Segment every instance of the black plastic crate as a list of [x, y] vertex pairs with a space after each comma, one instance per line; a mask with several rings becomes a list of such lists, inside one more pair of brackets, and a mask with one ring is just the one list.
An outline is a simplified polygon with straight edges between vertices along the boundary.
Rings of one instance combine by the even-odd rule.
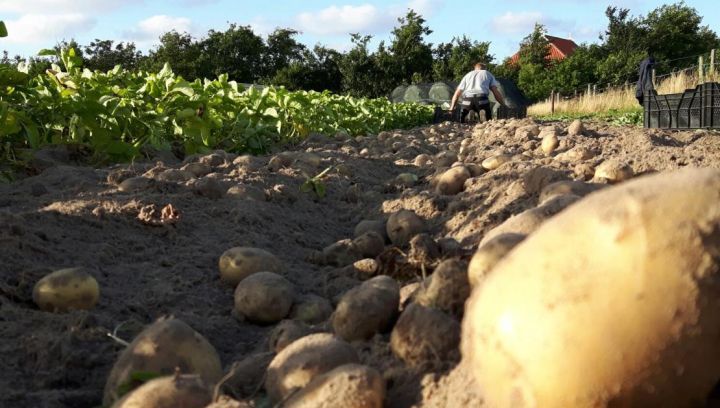
[[720, 128], [720, 83], [705, 83], [698, 86], [694, 89], [687, 89], [683, 93], [659, 95], [653, 90], [646, 93], [644, 100], [644, 127], [649, 128], [677, 129]]
[[720, 128], [720, 84], [716, 83], [706, 83], [702, 85], [703, 121], [703, 127], [710, 128]]
[[512, 108], [505, 106], [498, 106], [495, 115], [497, 119], [506, 119], [515, 118], [519, 119], [527, 117], [527, 107], [522, 107]]

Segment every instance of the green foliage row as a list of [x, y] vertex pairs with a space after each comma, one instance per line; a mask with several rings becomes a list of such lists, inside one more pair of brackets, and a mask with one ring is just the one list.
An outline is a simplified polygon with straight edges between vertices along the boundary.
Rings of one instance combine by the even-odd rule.
[[546, 121], [571, 121], [577, 119], [582, 119], [599, 120], [620, 126], [628, 125], [629, 126], [643, 126], [643, 109], [636, 109], [634, 110], [612, 110], [605, 112], [600, 112], [592, 114], [571, 114], [567, 113], [539, 116], [536, 118]]
[[[22, 64], [16, 68], [0, 64], [0, 137], [3, 149], [36, 148], [46, 144], [77, 143], [89, 145], [102, 160], [126, 160], [138, 155], [143, 147], [148, 145], [160, 149], [181, 148], [188, 154], [221, 148], [229, 151], [257, 153], [265, 152], [274, 144], [300, 141], [313, 132], [329, 135], [342, 132], [352, 135], [372, 134], [387, 129], [412, 127], [430, 122], [434, 113], [430, 107], [414, 104], [393, 104], [386, 99], [370, 99], [336, 95], [329, 92], [289, 91], [284, 88], [267, 87], [261, 90], [254, 87], [246, 89], [223, 73], [214, 79], [188, 81], [173, 73], [167, 63], [159, 72], [131, 71], [117, 66], [108, 72], [92, 71], [83, 67], [83, 60], [71, 49], [60, 51], [58, 57], [64, 68], [55, 64], [45, 73], [32, 77]], [[52, 49], [41, 54], [53, 54]]]

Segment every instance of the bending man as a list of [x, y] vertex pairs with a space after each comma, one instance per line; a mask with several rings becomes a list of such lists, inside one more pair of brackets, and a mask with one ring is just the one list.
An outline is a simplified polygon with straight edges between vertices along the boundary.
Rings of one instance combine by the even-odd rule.
[[468, 113], [472, 110], [479, 114], [482, 109], [485, 113], [486, 120], [492, 119], [492, 110], [489, 99], [489, 93], [492, 92], [500, 105], [505, 106], [505, 102], [497, 87], [498, 83], [494, 76], [488, 71], [485, 63], [476, 63], [474, 67], [475, 69], [464, 76], [457, 88], [453, 96], [450, 107], [451, 113], [454, 109], [457, 101], [462, 96], [461, 104], [462, 110], [461, 119], [461, 123], [465, 123]]

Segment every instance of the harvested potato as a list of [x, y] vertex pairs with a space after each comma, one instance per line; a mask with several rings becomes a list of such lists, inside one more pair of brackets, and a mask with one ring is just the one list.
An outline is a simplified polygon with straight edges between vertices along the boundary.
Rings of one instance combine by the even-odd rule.
[[418, 181], [418, 176], [414, 174], [410, 173], [402, 173], [395, 177], [395, 183], [397, 184], [408, 188], [414, 186]]
[[189, 185], [196, 194], [213, 199], [218, 199], [224, 196], [227, 189], [225, 185], [212, 176], [212, 174], [205, 177], [195, 179], [188, 183]]
[[283, 168], [290, 167], [295, 159], [292, 156], [289, 152], [283, 152], [274, 156], [269, 160], [268, 165], [271, 171], [275, 172]]
[[292, 307], [289, 316], [292, 319], [301, 321], [310, 324], [318, 324], [323, 322], [329, 318], [333, 311], [331, 303], [326, 298], [311, 294], [307, 294], [299, 297]]
[[195, 162], [189, 163], [183, 166], [180, 170], [186, 171], [190, 173], [195, 177], [199, 178], [209, 174], [212, 170], [211, 166], [206, 163]]
[[158, 181], [169, 182], [185, 182], [193, 178], [194, 176], [193, 174], [187, 171], [178, 169], [168, 169], [158, 174], [156, 178]]
[[425, 222], [412, 211], [408, 210], [401, 210], [392, 214], [388, 219], [386, 227], [387, 234], [393, 244], [397, 246], [403, 246], [407, 244], [414, 235], [425, 231], [426, 227]]
[[358, 356], [350, 344], [328, 333], [318, 333], [306, 336], [292, 343], [280, 352], [271, 362], [266, 373], [265, 388], [271, 400], [276, 403], [283, 400], [292, 393], [304, 387], [316, 377], [344, 364], [359, 363]]
[[559, 181], [545, 186], [540, 192], [538, 201], [540, 205], [555, 197], [565, 195], [574, 195], [582, 197], [607, 186], [605, 184], [587, 183], [580, 181], [573, 181], [565, 180], [563, 181]]
[[399, 302], [399, 311], [403, 311], [408, 305], [415, 301], [416, 296], [421, 292], [422, 284], [419, 282], [414, 282], [405, 285], [401, 288], [399, 293], [400, 297]]
[[280, 272], [284, 269], [280, 260], [272, 254], [262, 249], [249, 247], [234, 247], [224, 252], [219, 259], [219, 267], [221, 279], [226, 282], [234, 286], [247, 277], [255, 273], [263, 271], [274, 272]]
[[242, 184], [238, 184], [231, 187], [227, 190], [226, 195], [244, 200], [265, 201], [267, 200], [265, 192], [261, 189], [250, 185]]
[[470, 299], [463, 328], [463, 354], [472, 364], [474, 375], [485, 394], [487, 406], [510, 406], [522, 401], [523, 405], [540, 407], [657, 406], [701, 406], [720, 376], [720, 348], [717, 341], [720, 335], [720, 284], [718, 263], [720, 219], [720, 171], [713, 169], [688, 169], [681, 171], [644, 177], [595, 193], [547, 223], [508, 254]]
[[271, 272], [257, 272], [244, 279], [237, 285], [234, 295], [235, 310], [239, 316], [256, 323], [265, 324], [278, 322], [288, 315], [295, 296], [295, 291], [293, 285], [283, 277]]
[[152, 379], [136, 389], [114, 404], [111, 408], [204, 408], [212, 401], [212, 392], [199, 375], [183, 375], [179, 374]]
[[585, 129], [583, 124], [581, 120], [577, 119], [572, 122], [568, 127], [567, 132], [568, 130], [568, 135], [573, 136], [581, 135], [584, 133]]
[[214, 384], [222, 377], [222, 369], [219, 357], [215, 349], [205, 338], [179, 319], [173, 318], [161, 318], [151, 325], [144, 329], [120, 355], [112, 368], [106, 383], [103, 400], [103, 405], [109, 405], [118, 398], [118, 392], [127, 387], [137, 386], [132, 378], [135, 373], [147, 372], [168, 375], [173, 374], [178, 366], [183, 374], [198, 374], [209, 386]]
[[336, 242], [326, 247], [321, 251], [311, 256], [312, 260], [316, 263], [324, 265], [331, 265], [340, 267], [349, 265], [362, 258], [364, 256], [360, 253], [360, 249], [355, 244], [353, 240], [345, 239]]
[[149, 178], [140, 176], [133, 177], [127, 178], [120, 183], [117, 189], [122, 192], [134, 192], [144, 190], [150, 188], [153, 184], [153, 180]]
[[387, 238], [386, 226], [386, 222], [383, 220], [361, 220], [357, 225], [354, 230], [353, 236], [357, 238], [358, 237], [368, 232], [372, 231], [376, 232], [385, 238]]
[[364, 257], [374, 258], [384, 251], [385, 243], [384, 237], [377, 232], [373, 231], [369, 231], [352, 240], [352, 242], [357, 252]]
[[77, 310], [92, 309], [98, 301], [100, 293], [98, 284], [95, 278], [89, 274], [85, 268], [67, 268], [52, 272], [41, 279], [34, 285], [32, 297], [35, 303], [41, 310], [52, 312], [65, 312], [71, 310]]
[[383, 408], [386, 390], [385, 381], [381, 374], [373, 368], [357, 364], [345, 364], [317, 377], [282, 405], [286, 408], [334, 408], [338, 407], [351, 408]]
[[554, 134], [549, 134], [542, 137], [541, 147], [542, 151], [547, 155], [551, 154], [559, 145], [559, 141], [558, 137]]
[[378, 271], [380, 266], [378, 262], [375, 259], [367, 258], [354, 262], [351, 268], [354, 275], [362, 280], [366, 280], [376, 275]]
[[225, 164], [225, 156], [224, 158], [225, 153], [223, 151], [222, 154], [213, 153], [200, 157], [198, 161], [200, 163], [206, 164], [212, 167], [216, 167]]
[[611, 159], [600, 164], [595, 170], [595, 178], [599, 180], [605, 180], [611, 183], [618, 183], [624, 181], [633, 177], [634, 173], [632, 167], [626, 164], [613, 159]]
[[557, 155], [554, 159], [565, 162], [577, 162], [592, 159], [595, 155], [595, 153], [587, 147], [577, 146], [573, 148]]
[[239, 361], [234, 362], [228, 370], [221, 387], [222, 391], [233, 396], [242, 398], [249, 397], [257, 392], [263, 382], [266, 371], [270, 363], [277, 354], [273, 352], [260, 352], [251, 354]]
[[468, 163], [464, 165], [469, 171], [471, 175], [471, 177], [478, 177], [485, 173], [486, 171], [482, 166], [474, 163]]
[[451, 314], [457, 317], [462, 317], [464, 310], [464, 304], [470, 293], [470, 287], [468, 280], [467, 263], [457, 259], [449, 259], [440, 263], [429, 278], [429, 282], [424, 283], [421, 291], [417, 298], [416, 302], [422, 305], [436, 308]]
[[433, 160], [436, 167], [450, 167], [454, 162], [458, 161], [458, 156], [454, 153], [450, 151], [444, 151], [437, 154]]
[[493, 170], [510, 161], [512, 156], [505, 154], [498, 154], [485, 159], [481, 164], [484, 169], [489, 170]]
[[446, 171], [437, 179], [436, 190], [438, 194], [447, 195], [454, 195], [463, 191], [465, 181], [472, 176], [470, 172], [465, 166], [460, 165], [460, 166], [453, 167]]
[[451, 316], [439, 310], [414, 303], [412, 303], [401, 314], [391, 334], [390, 347], [394, 354], [412, 366], [418, 366], [428, 363], [442, 363], [453, 359], [457, 353], [460, 340], [460, 324]]
[[407, 258], [408, 262], [418, 267], [421, 265], [429, 265], [435, 261], [436, 259], [440, 257], [440, 250], [439, 246], [429, 234], [425, 233], [421, 233], [414, 236], [411, 240]]
[[468, 277], [471, 288], [479, 286], [498, 262], [512, 249], [526, 238], [526, 235], [514, 233], [505, 233], [496, 236], [480, 246], [471, 259], [468, 269]]
[[559, 180], [566, 180], [567, 178], [564, 172], [546, 167], [536, 167], [526, 172], [522, 177], [522, 186], [527, 194], [534, 195], [539, 193], [548, 185]]
[[562, 195], [550, 198], [540, 206], [525, 211], [511, 217], [498, 226], [486, 233], [480, 243], [481, 246], [500, 234], [509, 233], [514, 233], [528, 235], [534, 231], [546, 220], [580, 199], [580, 197], [573, 195]]
[[369, 339], [374, 335], [388, 330], [397, 313], [399, 304], [399, 284], [393, 279], [385, 275], [381, 275], [368, 280], [347, 292], [338, 304], [332, 317], [332, 324], [334, 332], [342, 338], [348, 341]]
[[413, 162], [414, 165], [418, 167], [423, 167], [429, 164], [432, 160], [430, 156], [426, 154], [421, 154], [417, 156], [416, 156]]
[[270, 332], [268, 343], [270, 351], [279, 352], [291, 343], [300, 338], [313, 333], [313, 329], [300, 321], [290, 320], [283, 320]]

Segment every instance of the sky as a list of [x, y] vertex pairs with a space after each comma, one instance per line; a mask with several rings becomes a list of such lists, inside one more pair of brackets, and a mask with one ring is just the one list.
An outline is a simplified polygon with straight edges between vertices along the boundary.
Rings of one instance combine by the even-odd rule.
[[[251, 26], [259, 34], [266, 35], [278, 27], [290, 27], [302, 32], [298, 39], [310, 47], [318, 43], [343, 51], [350, 48], [350, 33], [357, 32], [374, 36], [373, 45], [388, 38], [399, 17], [411, 8], [423, 15], [433, 32], [426, 40], [431, 43], [448, 42], [454, 37], [465, 35], [474, 40], [491, 42], [490, 51], [498, 62], [515, 52], [519, 43], [532, 29], [536, 21], [545, 24], [550, 35], [574, 39], [577, 43], [596, 42], [607, 22], [604, 12], [609, 4], [630, 9], [633, 15], [644, 14], [667, 2], [655, 0], [504, 0], [492, 2], [485, 0], [367, 0], [361, 1], [339, 0], [332, 1], [316, 0], [296, 1], [282, 0], [0, 0], [0, 19], [6, 22], [10, 37], [0, 38], [0, 50], [7, 50], [12, 55], [32, 56], [40, 49], [51, 47], [61, 40], [75, 39], [81, 44], [87, 44], [96, 38], [135, 42], [144, 52], [157, 45], [160, 34], [173, 29], [201, 38], [210, 29], [225, 30], [229, 23]], [[686, 0], [687, 4], [697, 9], [704, 18], [703, 23], [720, 33], [720, 13], [716, 12], [717, 0]]]

